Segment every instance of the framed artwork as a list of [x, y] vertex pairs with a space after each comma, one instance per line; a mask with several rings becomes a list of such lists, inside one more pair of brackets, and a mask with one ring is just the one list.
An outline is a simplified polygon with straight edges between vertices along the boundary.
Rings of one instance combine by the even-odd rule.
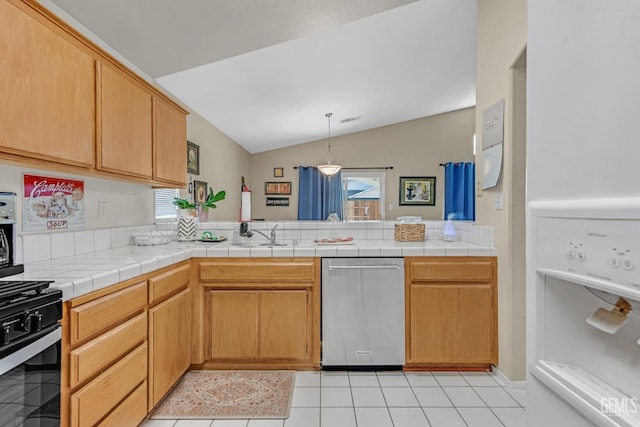
[[265, 195], [291, 195], [291, 182], [265, 182]]
[[274, 177], [278, 177], [280, 178], [284, 176], [284, 171], [282, 167], [276, 167], [278, 168], [274, 168]]
[[200, 204], [205, 202], [207, 198], [208, 194], [208, 188], [207, 182], [194, 180], [194, 199], [195, 203]]
[[187, 168], [188, 172], [199, 176], [199, 146], [187, 140]]
[[266, 206], [289, 206], [289, 198], [287, 197], [267, 197], [266, 200]]
[[418, 205], [435, 206], [435, 191], [436, 177], [400, 177], [399, 200], [399, 205]]

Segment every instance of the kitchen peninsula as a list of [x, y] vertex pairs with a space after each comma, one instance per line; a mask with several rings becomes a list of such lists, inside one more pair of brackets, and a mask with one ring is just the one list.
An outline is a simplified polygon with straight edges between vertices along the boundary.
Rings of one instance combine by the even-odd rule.
[[[71, 425], [88, 425], [100, 420], [116, 423], [124, 413], [143, 419], [190, 367], [197, 369], [319, 369], [321, 347], [320, 320], [321, 258], [326, 257], [405, 257], [406, 370], [444, 368], [486, 369], [497, 363], [496, 254], [490, 228], [467, 223], [457, 224], [459, 240], [454, 242], [441, 241], [442, 221], [427, 222], [426, 242], [400, 242], [393, 240], [393, 222], [349, 223], [301, 222], [278, 222], [284, 246], [259, 246], [267, 240], [257, 234], [238, 245], [231, 239], [221, 242], [177, 242], [155, 246], [132, 246], [134, 233], [155, 228], [150, 226], [42, 234], [22, 237], [26, 272], [11, 279], [49, 278], [56, 281], [51, 285], [62, 290], [65, 301], [63, 323], [62, 417]], [[106, 237], [111, 248], [82, 253], [72, 247], [50, 253], [70, 255], [35, 261], [33, 247], [47, 245], [53, 249], [58, 242], [82, 242], [78, 237], [90, 238], [97, 246], [104, 247]], [[200, 224], [200, 232], [206, 229], [220, 236], [231, 236], [238, 224], [234, 222]], [[350, 244], [324, 245], [313, 241], [336, 235], [355, 237]], [[254, 223], [255, 229], [273, 229], [273, 223]], [[122, 241], [123, 233], [131, 234]]]

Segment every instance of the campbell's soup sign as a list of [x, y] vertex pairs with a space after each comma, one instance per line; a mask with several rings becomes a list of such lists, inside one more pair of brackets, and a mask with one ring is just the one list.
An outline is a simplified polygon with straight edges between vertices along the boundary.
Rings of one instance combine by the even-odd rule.
[[84, 190], [84, 181], [37, 175], [23, 174], [24, 195], [23, 204], [23, 231], [35, 231], [85, 227]]

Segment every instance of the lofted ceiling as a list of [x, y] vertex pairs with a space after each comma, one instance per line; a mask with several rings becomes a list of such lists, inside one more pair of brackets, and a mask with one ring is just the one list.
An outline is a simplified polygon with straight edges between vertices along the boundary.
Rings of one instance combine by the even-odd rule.
[[330, 134], [325, 113], [332, 112], [331, 137], [475, 106], [476, 1], [472, 0], [144, 0], [48, 0], [82, 24], [193, 111], [199, 114], [251, 153], [255, 153], [325, 138]]

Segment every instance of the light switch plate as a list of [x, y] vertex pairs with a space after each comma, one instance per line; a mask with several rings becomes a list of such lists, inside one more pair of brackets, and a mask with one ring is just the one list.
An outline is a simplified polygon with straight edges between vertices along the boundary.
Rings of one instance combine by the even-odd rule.
[[497, 193], [495, 199], [495, 204], [496, 210], [503, 210], [503, 194], [501, 193]]

